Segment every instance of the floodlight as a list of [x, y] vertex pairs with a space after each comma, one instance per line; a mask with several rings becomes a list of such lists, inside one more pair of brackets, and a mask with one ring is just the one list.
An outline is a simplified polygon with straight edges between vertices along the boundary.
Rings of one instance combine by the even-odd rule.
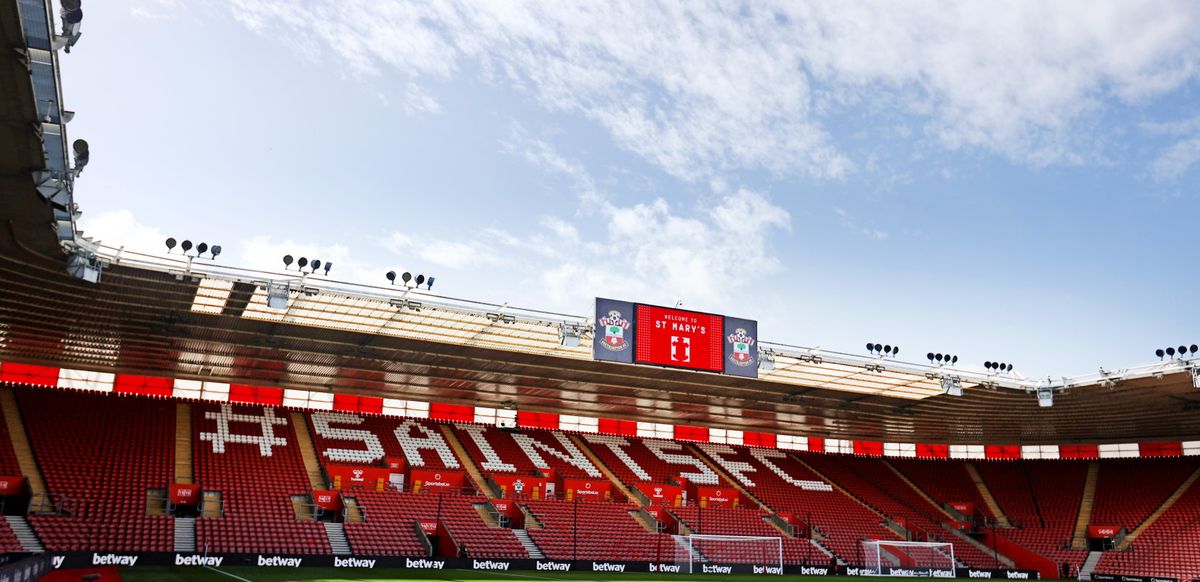
[[415, 279], [416, 286], [418, 286], [418, 287], [423, 284], [425, 280], [425, 276], [422, 274], [418, 274]]
[[305, 257], [300, 257], [297, 262], [297, 264], [298, 268], [302, 269], [306, 267], [308, 263], [308, 259]]
[[1164, 350], [1160, 348], [1160, 349], [1155, 350], [1155, 355], [1161, 359], [1164, 358], [1165, 354]]
[[181, 250], [185, 253], [189, 251], [193, 248], [193, 243], [189, 240], [185, 240], [180, 244]]
[[867, 343], [866, 345], [866, 349], [869, 353], [874, 351], [874, 344], [872, 343]]
[[213, 245], [210, 250], [213, 258], [215, 259], [218, 255], [220, 255], [222, 251], [222, 247], [219, 245]]
[[89, 145], [87, 141], [83, 139], [76, 139], [72, 145], [75, 155], [76, 169], [81, 169], [88, 164], [90, 156]]
[[433, 284], [435, 279], [435, 277], [431, 276], [429, 277], [428, 277], [426, 282], [427, 284], [427, 290], [431, 290]]
[[956, 355], [952, 357], [951, 362], [952, 364], [956, 364], [958, 360], [958, 355], [957, 357]]
[[311, 267], [314, 272], [320, 268], [322, 263], [320, 260], [314, 259], [311, 263]]
[[285, 268], [290, 267], [290, 266], [293, 262], [294, 258], [290, 255], [286, 255], [283, 257], [283, 261], [285, 265]]
[[1173, 357], [1175, 357], [1174, 356], [1176, 352], [1174, 348], [1173, 347], [1169, 347], [1165, 349], [1167, 356]]
[[886, 345], [883, 347], [883, 351], [886, 355], [890, 355], [892, 352], [892, 348], [890, 345]]
[[397, 276], [397, 275], [395, 271], [388, 271], [385, 276], [389, 281], [393, 285]]
[[324, 265], [324, 271], [325, 275], [328, 275], [332, 267], [332, 263], [327, 261]]
[[1196, 344], [1192, 344], [1189, 349], [1190, 353], [1194, 356], [1199, 350], [1200, 352], [1200, 347]]
[[899, 351], [899, 347], [898, 346], [894, 346], [892, 350], [892, 353], [893, 357], [898, 356]]
[[404, 272], [401, 276], [402, 281], [405, 285], [409, 284], [407, 283], [412, 280], [412, 275], [408, 272]]
[[1177, 351], [1181, 358], [1186, 356], [1187, 350], [1187, 346], [1182, 345], [1177, 348]]
[[175, 238], [168, 238], [165, 242], [169, 252], [177, 246], [177, 242]]
[[197, 254], [203, 254], [208, 251], [208, 246], [206, 242], [201, 242], [196, 246]]

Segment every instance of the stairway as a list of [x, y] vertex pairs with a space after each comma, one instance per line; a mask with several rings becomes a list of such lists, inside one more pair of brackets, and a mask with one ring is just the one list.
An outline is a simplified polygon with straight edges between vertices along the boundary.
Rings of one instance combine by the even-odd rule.
[[495, 490], [490, 486], [456, 435], [451, 425], [443, 424], [439, 427], [449, 445], [454, 452], [460, 463], [474, 482], [478, 490], [484, 495], [490, 498], [498, 498], [499, 496]]
[[977, 539], [943, 522], [942, 527], [963, 542], [971, 544], [988, 556], [993, 558], [997, 562], [1002, 565], [1009, 568], [1016, 568], [1014, 561], [1000, 553], [995, 551], [990, 547], [984, 544]]
[[640, 506], [645, 506], [649, 505], [649, 499], [640, 491], [635, 489], [631, 489], [615, 475], [589, 447], [587, 443], [580, 436], [568, 433], [568, 437], [579, 449], [617, 489], [627, 499], [635, 503]]
[[1006, 516], [1001, 509], [978, 471], [972, 463], [966, 462], [964, 466], [977, 489], [982, 499], [989, 510], [996, 519], [999, 527], [1006, 528], [1011, 527], [1010, 523]]
[[1072, 549], [1079, 550], [1085, 550], [1087, 541], [1086, 536], [1092, 513], [1099, 475], [1100, 465], [1096, 461], [1088, 464], [1088, 470], [1083, 493], [1072, 539]]
[[323, 522], [327, 537], [333, 554], [336, 555], [348, 555], [352, 553], [347, 539], [345, 535], [343, 524], [336, 522]]
[[19, 542], [23, 550], [30, 553], [41, 553], [45, 551], [35, 533], [29, 525], [24, 516], [5, 516], [5, 520]]
[[324, 490], [329, 488], [322, 473], [315, 449], [303, 413], [293, 411], [290, 416], [293, 427], [310, 484], [313, 490]]
[[189, 518], [177, 517], [174, 521], [174, 551], [178, 553], [190, 553], [196, 551], [195, 534], [195, 518]]
[[846, 564], [846, 562], [842, 560], [837, 558], [833, 553], [822, 545], [815, 539], [809, 539], [810, 543], [829, 558], [836, 560], [838, 564]]
[[1200, 477], [1200, 468], [1197, 468], [1163, 503], [1163, 504], [1150, 515], [1121, 541], [1115, 549], [1119, 551], [1126, 549], [1139, 535], [1154, 524], [1160, 516], [1171, 508], [1174, 504]]
[[176, 426], [175, 443], [174, 478], [176, 483], [184, 483], [189, 484], [193, 483], [192, 434], [191, 426], [192, 420], [190, 405], [186, 403], [176, 403]]
[[884, 459], [883, 463], [905, 483], [912, 489], [919, 494], [919, 496], [932, 506], [941, 514], [950, 519], [956, 518], [951, 514], [940, 504], [936, 501], [922, 489], [891, 463]]
[[747, 499], [749, 499], [756, 503], [760, 508], [769, 512], [774, 513], [775, 510], [747, 490], [740, 481], [729, 474], [718, 464], [713, 462], [700, 448], [690, 444], [686, 444], [685, 449], [701, 461], [723, 479], [731, 484]]
[[546, 557], [540, 549], [528, 534], [526, 530], [520, 529], [513, 529], [512, 531], [526, 551], [531, 559], [543, 559]]
[[19, 469], [29, 485], [33, 496], [44, 498], [47, 492], [44, 481], [38, 468], [13, 391], [9, 389], [0, 389], [0, 401], [13, 450], [18, 462]]
[[345, 522], [362, 522], [366, 520], [363, 513], [363, 509], [358, 503], [357, 498], [343, 498], [343, 502], [345, 510], [344, 519]]
[[1101, 551], [1091, 551], [1079, 570], [1078, 580], [1092, 580], [1092, 574], [1099, 562], [1103, 554]]

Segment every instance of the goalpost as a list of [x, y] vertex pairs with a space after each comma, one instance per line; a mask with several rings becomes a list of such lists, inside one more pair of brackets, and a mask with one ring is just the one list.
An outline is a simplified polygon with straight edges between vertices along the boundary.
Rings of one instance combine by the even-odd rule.
[[884, 576], [933, 577], [954, 577], [956, 566], [953, 545], [949, 543], [869, 540], [863, 542], [864, 574]]
[[708, 573], [731, 573], [723, 568], [738, 565], [748, 565], [753, 567], [754, 573], [775, 574], [783, 575], [782, 541], [781, 537], [760, 536], [705, 535], [694, 534], [685, 536], [673, 536], [682, 551], [676, 553], [677, 563], [686, 562], [686, 571], [691, 574], [696, 570]]

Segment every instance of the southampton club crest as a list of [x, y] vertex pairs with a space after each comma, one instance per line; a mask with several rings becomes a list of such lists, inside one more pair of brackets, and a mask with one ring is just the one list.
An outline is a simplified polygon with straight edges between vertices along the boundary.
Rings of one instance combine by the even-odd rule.
[[599, 319], [599, 323], [603, 326], [604, 335], [601, 344], [605, 349], [615, 352], [620, 352], [628, 349], [630, 344], [628, 338], [625, 337], [625, 332], [630, 328], [630, 322], [622, 316], [620, 312], [616, 310], [610, 310], [607, 316]]
[[742, 328], [737, 328], [734, 333], [727, 337], [727, 342], [732, 344], [732, 352], [730, 358], [733, 364], [743, 367], [749, 366], [753, 361], [753, 356], [751, 350], [755, 340], [747, 334], [746, 330]]

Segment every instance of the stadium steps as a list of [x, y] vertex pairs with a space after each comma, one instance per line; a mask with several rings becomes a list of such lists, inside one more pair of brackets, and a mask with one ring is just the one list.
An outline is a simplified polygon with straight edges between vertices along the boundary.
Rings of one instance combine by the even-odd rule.
[[323, 490], [328, 489], [328, 485], [323, 475], [314, 445], [309, 431], [307, 422], [303, 414], [299, 412], [292, 412], [290, 416], [303, 462], [311, 488], [315, 490]]
[[475, 503], [473, 507], [483, 522], [489, 527], [501, 527], [496, 517], [498, 513], [490, 503]]
[[1104, 552], [1100, 551], [1091, 551], [1079, 569], [1078, 576], [1078, 580], [1092, 580], [1092, 574], [1103, 556]]
[[579, 449], [601, 472], [605, 477], [609, 479], [618, 490], [624, 495], [626, 499], [634, 502], [638, 505], [643, 507], [649, 505], [649, 499], [639, 491], [631, 490], [621, 479], [617, 477], [607, 465], [590, 449], [585, 441], [577, 435], [568, 433], [568, 437]]
[[1163, 504], [1150, 515], [1121, 541], [1115, 549], [1119, 551], [1125, 550], [1140, 534], [1151, 527], [1163, 514], [1167, 512], [1200, 477], [1200, 468], [1197, 468], [1163, 503]]
[[176, 483], [193, 483], [193, 477], [192, 424], [192, 416], [189, 404], [181, 402], [176, 404], [176, 420], [174, 478]]
[[210, 518], [219, 518], [223, 517], [223, 499], [221, 491], [204, 490], [202, 493], [201, 510], [201, 517]]
[[146, 515], [153, 516], [163, 516], [167, 515], [167, 506], [168, 502], [166, 489], [148, 489], [146, 497]]
[[754, 495], [742, 485], [740, 481], [734, 478], [723, 469], [719, 464], [714, 462], [698, 447], [692, 444], [685, 444], [683, 448], [700, 460], [720, 477], [737, 489], [744, 497], [753, 501], [762, 509], [770, 512], [775, 513], [774, 509]]
[[1016, 568], [1015, 562], [1011, 559], [996, 551], [978, 540], [946, 523], [942, 523], [942, 527], [948, 531], [955, 537], [964, 542], [972, 545], [988, 556], [993, 558], [1001, 564], [1009, 568]]
[[348, 541], [345, 535], [343, 524], [336, 522], [323, 522], [324, 527], [329, 543], [331, 550], [334, 555], [347, 555], [351, 554], [351, 549]]
[[816, 548], [829, 558], [836, 560], [838, 564], [847, 564], [843, 559], [838, 558], [829, 550], [822, 545], [815, 539], [809, 539], [810, 543]]
[[345, 513], [344, 521], [357, 523], [365, 521], [362, 509], [358, 502], [357, 498], [343, 498]]
[[517, 505], [522, 512], [525, 518], [525, 526], [527, 530], [532, 529], [543, 529], [544, 526], [534, 513], [525, 505]]
[[905, 475], [896, 467], [886, 460], [883, 460], [884, 465], [894, 473], [906, 484], [914, 490], [923, 499], [931, 506], [935, 508], [940, 514], [952, 520], [956, 517], [949, 513], [942, 505], [938, 503], [922, 489]]
[[297, 521], [314, 521], [315, 518], [311, 495], [292, 495], [290, 501]]
[[996, 519], [998, 527], [1007, 528], [1011, 527], [1010, 522], [991, 493], [986, 483], [973, 463], [965, 462], [964, 466], [977, 489], [981, 498], [987, 506], [989, 510]]
[[440, 424], [439, 428], [447, 442], [479, 491], [489, 498], [500, 498], [499, 494], [488, 482], [482, 474], [456, 435], [451, 425], [447, 424]]
[[43, 553], [45, 550], [33, 529], [29, 525], [24, 516], [4, 516], [9, 527], [25, 552], [34, 553]]
[[658, 522], [653, 519], [646, 511], [640, 509], [628, 511], [630, 515], [649, 532], [658, 532]]
[[45, 484], [32, 450], [27, 432], [12, 389], [0, 389], [0, 401], [13, 450], [21, 472], [27, 482], [34, 497], [40, 497], [44, 498], [47, 492]]
[[1072, 549], [1079, 550], [1087, 550], [1087, 528], [1090, 523], [1092, 514], [1099, 476], [1100, 464], [1092, 461], [1089, 465], [1079, 512], [1076, 522], [1072, 539]]
[[522, 529], [513, 529], [512, 531], [518, 540], [525, 549], [531, 559], [544, 559], [545, 555], [536, 544], [533, 539], [529, 536], [527, 531]]
[[195, 518], [187, 518], [177, 517], [174, 521], [174, 551], [178, 553], [190, 553], [196, 551], [195, 530]]

